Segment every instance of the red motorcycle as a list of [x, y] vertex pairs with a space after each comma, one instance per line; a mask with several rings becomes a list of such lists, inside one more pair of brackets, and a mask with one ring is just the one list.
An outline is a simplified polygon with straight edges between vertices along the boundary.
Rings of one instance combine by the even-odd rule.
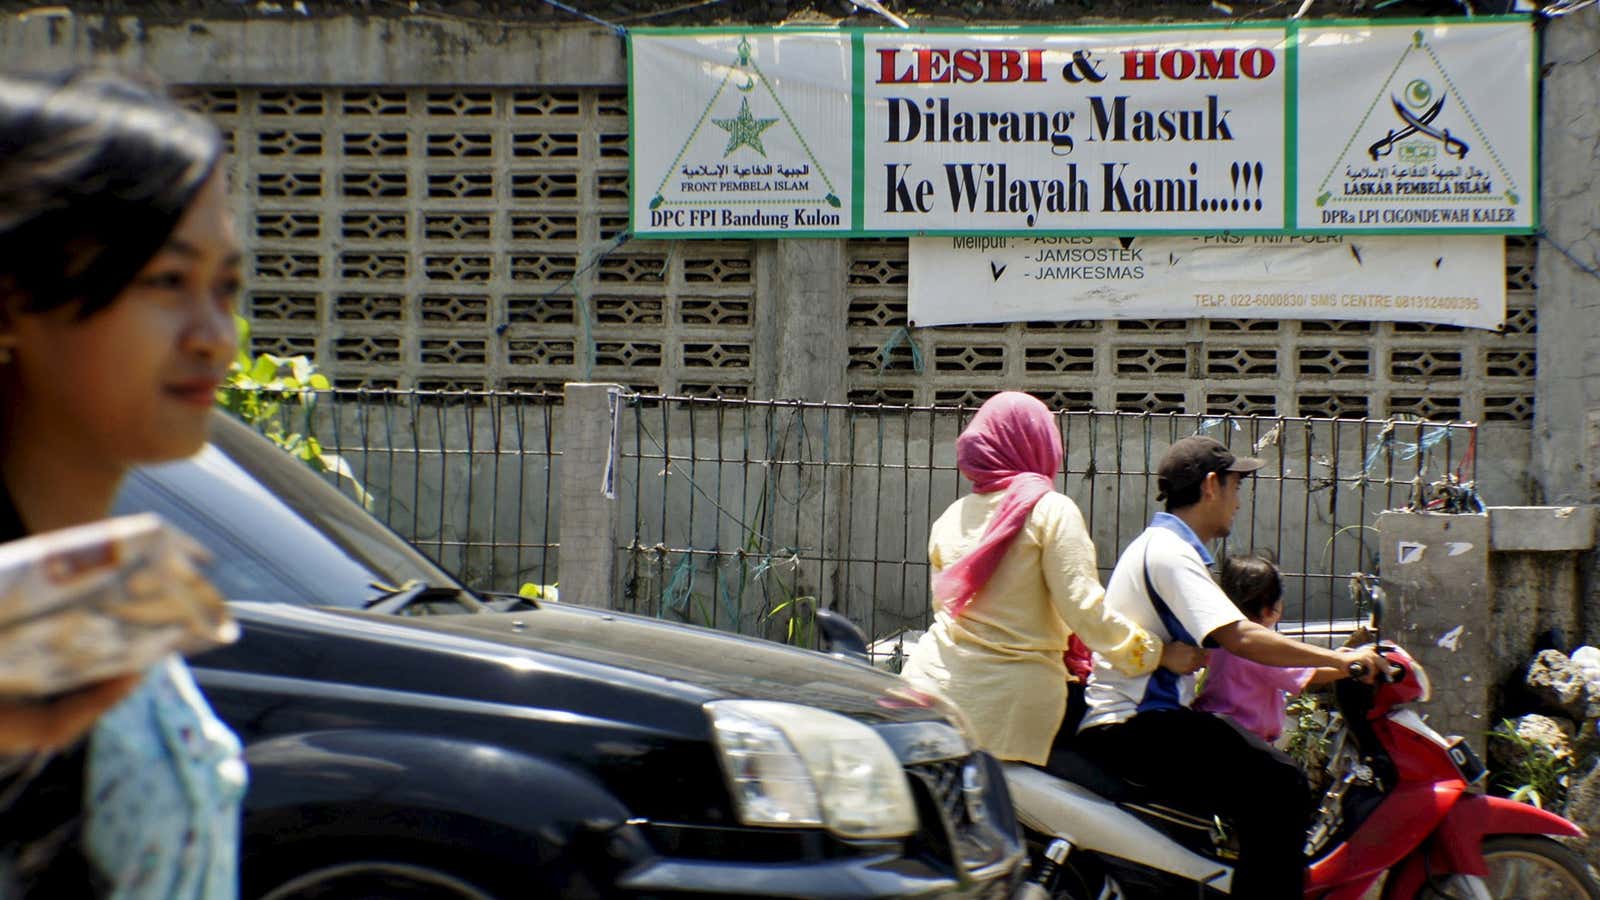
[[[1582, 857], [1552, 837], [1584, 837], [1580, 828], [1554, 813], [1472, 790], [1486, 770], [1465, 740], [1444, 738], [1425, 723], [1412, 706], [1431, 699], [1426, 670], [1399, 646], [1379, 641], [1379, 650], [1394, 669], [1372, 686], [1352, 679], [1335, 683], [1336, 708], [1323, 735], [1329, 749], [1320, 804], [1307, 836], [1307, 899], [1338, 900], [1379, 897], [1389, 900], [1548, 898], [1552, 900], [1600, 900], [1600, 885]], [[1228, 896], [1238, 851], [1226, 824], [1200, 810], [1179, 810], [1079, 758], [1051, 763], [1067, 780], [1032, 767], [1010, 766], [1006, 777], [1033, 854], [1034, 870], [1018, 896], [1085, 900]]]
[[1443, 738], [1409, 704], [1428, 702], [1431, 691], [1425, 670], [1400, 647], [1381, 644], [1380, 651], [1395, 669], [1375, 687], [1348, 680], [1335, 685], [1339, 717], [1329, 725], [1332, 750], [1326, 771], [1330, 781], [1309, 836], [1308, 849], [1314, 860], [1309, 868], [1306, 897], [1356, 900], [1383, 877], [1382, 898], [1505, 898], [1540, 897], [1600, 900], [1600, 889], [1583, 858], [1551, 837], [1584, 837], [1582, 830], [1566, 819], [1533, 806], [1471, 791], [1486, 771], [1465, 740]]

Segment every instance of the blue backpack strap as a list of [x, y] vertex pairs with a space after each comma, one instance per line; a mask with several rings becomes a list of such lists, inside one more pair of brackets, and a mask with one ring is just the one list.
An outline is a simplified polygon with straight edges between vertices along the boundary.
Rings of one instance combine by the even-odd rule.
[[[1145, 693], [1137, 708], [1138, 712], [1183, 708], [1179, 687], [1180, 675], [1158, 665], [1147, 681]], [[1194, 644], [1194, 640], [1155, 587], [1151, 578], [1148, 564], [1149, 544], [1147, 540], [1143, 562], [1144, 585], [1148, 596], [1163, 626], [1170, 636], [1170, 640]]]

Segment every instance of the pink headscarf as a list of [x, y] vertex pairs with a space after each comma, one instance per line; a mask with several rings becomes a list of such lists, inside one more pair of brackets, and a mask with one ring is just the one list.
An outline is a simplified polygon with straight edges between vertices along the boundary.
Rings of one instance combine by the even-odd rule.
[[975, 548], [941, 572], [935, 583], [935, 596], [943, 601], [951, 616], [960, 616], [997, 567], [1014, 537], [1022, 528], [1036, 503], [1053, 488], [1053, 477], [1062, 466], [1063, 450], [1060, 434], [1048, 408], [1036, 398], [1020, 392], [1002, 392], [986, 401], [956, 441], [958, 469], [973, 483], [976, 493], [1006, 492]]

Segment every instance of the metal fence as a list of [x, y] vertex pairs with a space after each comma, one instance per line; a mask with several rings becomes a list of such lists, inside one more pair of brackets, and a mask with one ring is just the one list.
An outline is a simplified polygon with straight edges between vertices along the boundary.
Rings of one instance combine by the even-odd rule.
[[547, 585], [557, 581], [558, 492], [551, 489], [560, 475], [558, 439], [561, 393], [338, 390], [287, 394], [260, 392], [267, 405], [256, 418], [256, 427], [304, 450], [302, 435], [313, 435], [320, 459], [314, 462], [331, 482], [360, 501], [382, 521], [471, 586], [486, 590], [515, 591], [524, 583]]
[[[625, 413], [619, 437], [622, 491], [621, 597], [628, 610], [805, 644], [812, 643], [810, 611], [818, 605], [843, 611], [880, 641], [925, 628], [931, 617], [926, 542], [931, 522], [965, 490], [954, 464], [954, 440], [975, 409], [911, 407], [635, 396]], [[1377, 570], [1376, 514], [1388, 508], [1434, 503], [1435, 482], [1474, 480], [1476, 428], [1469, 424], [1064, 411], [1056, 416], [1067, 453], [1057, 486], [1076, 501], [1089, 524], [1104, 579], [1120, 551], [1146, 524], [1157, 506], [1154, 468], [1172, 440], [1201, 432], [1269, 462], [1244, 488], [1241, 510], [1221, 551], [1272, 550], [1288, 577], [1284, 630], [1316, 638], [1346, 631], [1357, 611], [1347, 587], [1349, 572]]]
[[[506, 591], [558, 582], [560, 533], [572, 541], [616, 533], [614, 605], [625, 610], [810, 645], [817, 606], [843, 610], [877, 640], [925, 629], [931, 614], [926, 540], [933, 520], [966, 489], [955, 467], [954, 440], [975, 409], [696, 398], [627, 393], [606, 447], [586, 449], [615, 460], [617, 503], [606, 505], [606, 528], [570, 515], [563, 529], [559, 495], [564, 413], [561, 394], [507, 392], [337, 391], [303, 395], [278, 404], [259, 424], [285, 437], [314, 432], [333, 467], [326, 476], [362, 499], [373, 513], [475, 588]], [[1219, 551], [1271, 550], [1287, 575], [1285, 630], [1316, 638], [1345, 631], [1357, 610], [1347, 590], [1348, 573], [1378, 569], [1377, 512], [1435, 503], [1439, 485], [1476, 480], [1476, 426], [1458, 423], [1073, 411], [1056, 414], [1067, 453], [1057, 486], [1077, 503], [1089, 525], [1103, 576], [1157, 508], [1154, 467], [1172, 440], [1203, 432], [1269, 463], [1246, 483], [1233, 533]]]

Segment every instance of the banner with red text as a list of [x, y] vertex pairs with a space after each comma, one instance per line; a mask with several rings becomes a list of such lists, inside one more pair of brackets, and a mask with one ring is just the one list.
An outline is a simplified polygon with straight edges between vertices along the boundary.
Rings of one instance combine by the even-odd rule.
[[643, 29], [630, 33], [632, 230], [647, 237], [990, 235], [1068, 235], [1528, 232], [1537, 226], [1533, 106], [1536, 50], [1528, 18], [1480, 18], [1469, 21], [1153, 26], [939, 30]]
[[1080, 231], [1123, 233], [1196, 230], [1278, 230], [1284, 226], [1286, 171], [1284, 134], [1288, 85], [1285, 29], [1173, 29], [1012, 35], [874, 33], [865, 37], [865, 198], [862, 223], [864, 232], [970, 233]]

